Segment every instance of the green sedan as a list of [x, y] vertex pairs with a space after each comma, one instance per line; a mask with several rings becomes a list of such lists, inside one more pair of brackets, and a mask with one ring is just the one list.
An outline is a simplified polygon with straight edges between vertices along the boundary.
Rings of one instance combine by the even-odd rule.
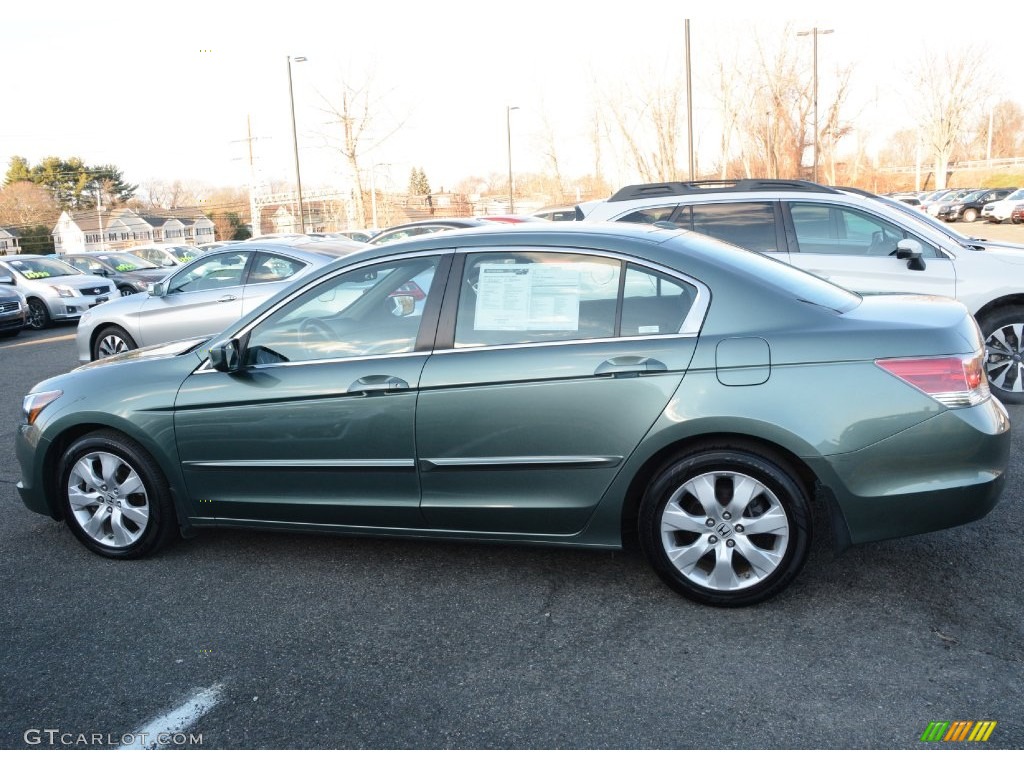
[[785, 264], [695, 233], [640, 225], [570, 223], [465, 229], [358, 251], [297, 281], [215, 337], [132, 350], [39, 383], [26, 398], [16, 446], [22, 474], [18, 489], [27, 508], [66, 523], [85, 546], [104, 556], [126, 559], [148, 555], [175, 538], [214, 526], [618, 548], [634, 532], [654, 569], [669, 586], [691, 599], [717, 606], [744, 606], [769, 598], [791, 583], [806, 561], [814, 528], [829, 528], [838, 547], [942, 529], [980, 519], [998, 503], [1010, 447], [1008, 413], [988, 392], [979, 328], [962, 303], [932, 296], [860, 296]]

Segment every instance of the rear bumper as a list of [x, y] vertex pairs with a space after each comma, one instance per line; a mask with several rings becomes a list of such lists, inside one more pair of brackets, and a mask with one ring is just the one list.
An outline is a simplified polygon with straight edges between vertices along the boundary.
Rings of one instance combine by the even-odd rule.
[[836, 530], [837, 540], [856, 544], [925, 533], [965, 524], [982, 518], [997, 504], [1003, 489], [1010, 448], [1010, 423], [1005, 408], [993, 397], [984, 403], [970, 408], [947, 410], [912, 428], [856, 452], [829, 456], [810, 463], [838, 505], [838, 521], [846, 530]]

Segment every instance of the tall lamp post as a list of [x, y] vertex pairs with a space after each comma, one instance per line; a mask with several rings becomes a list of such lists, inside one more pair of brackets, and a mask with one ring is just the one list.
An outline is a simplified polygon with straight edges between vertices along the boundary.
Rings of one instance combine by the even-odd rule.
[[507, 142], [508, 152], [508, 174], [509, 196], [509, 213], [513, 214], [514, 210], [512, 156], [511, 143], [510, 115], [511, 111], [520, 109], [518, 106], [506, 106], [506, 113]]
[[804, 36], [811, 35], [813, 39], [813, 119], [814, 133], [813, 156], [813, 181], [818, 182], [818, 163], [819, 143], [818, 120], [818, 36], [834, 33], [834, 29], [820, 29], [815, 27], [810, 30], [801, 31], [797, 32], [797, 36]]
[[299, 62], [304, 62], [307, 58], [300, 56], [294, 57], [288, 56], [287, 61], [288, 81], [290, 105], [293, 139], [294, 159], [298, 202], [300, 225], [300, 234], [305, 234], [305, 228], [304, 213], [302, 195], [302, 189], [297, 138], [294, 102], [292, 80], [292, 61]]

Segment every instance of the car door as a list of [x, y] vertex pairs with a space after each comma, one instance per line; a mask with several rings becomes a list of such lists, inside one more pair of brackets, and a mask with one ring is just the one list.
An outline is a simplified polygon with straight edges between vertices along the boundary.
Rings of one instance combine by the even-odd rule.
[[[790, 263], [850, 290], [862, 293], [910, 293], [956, 297], [956, 276], [953, 261], [920, 236], [889, 220], [868, 212], [834, 203], [793, 201], [786, 204], [794, 240], [790, 248]], [[907, 260], [898, 259], [895, 252], [897, 243], [905, 239], [912, 239], [921, 244], [925, 270], [912, 270]]]
[[[195, 511], [219, 522], [260, 521], [267, 525], [294, 525], [422, 528], [419, 486], [415, 464], [414, 417], [421, 372], [432, 345], [449, 256], [433, 253], [352, 268], [324, 278], [254, 320], [237, 338], [245, 340], [242, 369], [229, 373], [205, 367], [186, 379], [177, 396], [175, 418], [178, 448], [188, 492]], [[394, 293], [415, 279], [427, 296], [427, 310], [415, 315], [412, 301]]]
[[459, 257], [449, 283], [437, 351], [427, 361], [421, 380], [416, 429], [424, 515], [429, 525], [439, 529], [568, 535], [581, 530], [622, 464], [662, 412], [682, 378], [695, 349], [697, 316], [708, 292], [697, 285], [609, 254], [562, 251], [493, 250], [469, 251]]
[[167, 281], [165, 295], [150, 295], [140, 307], [138, 338], [140, 346], [197, 336], [219, 333], [241, 317], [243, 308], [243, 287], [249, 265], [256, 253], [251, 250], [234, 250], [214, 254], [194, 261], [171, 275]]

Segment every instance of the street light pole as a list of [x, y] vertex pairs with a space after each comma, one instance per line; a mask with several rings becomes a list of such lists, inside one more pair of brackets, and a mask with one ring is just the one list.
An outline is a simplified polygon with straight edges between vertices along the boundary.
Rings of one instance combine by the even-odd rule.
[[508, 150], [508, 174], [509, 196], [509, 213], [513, 214], [514, 210], [512, 156], [511, 143], [510, 115], [511, 111], [520, 109], [518, 106], [506, 106], [506, 113], [507, 142]]
[[294, 159], [298, 202], [300, 225], [300, 234], [305, 234], [305, 227], [301, 180], [295, 114], [292, 80], [292, 70], [291, 65], [293, 60], [296, 62], [304, 62], [307, 58], [299, 56], [294, 58], [288, 55], [287, 60], [288, 82], [293, 139]]
[[816, 27], [809, 31], [798, 31], [796, 36], [804, 36], [811, 35], [813, 39], [813, 119], [814, 133], [813, 156], [813, 181], [818, 182], [818, 164], [819, 142], [818, 119], [818, 36], [834, 33], [834, 29], [820, 29]]

